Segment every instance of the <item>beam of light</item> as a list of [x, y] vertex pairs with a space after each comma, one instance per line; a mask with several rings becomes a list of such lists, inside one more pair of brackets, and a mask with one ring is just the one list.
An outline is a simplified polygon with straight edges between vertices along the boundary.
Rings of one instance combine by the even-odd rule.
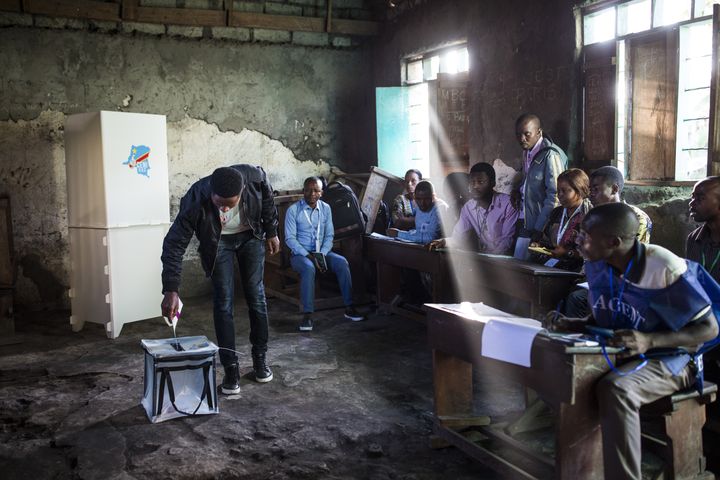
[[[452, 283], [451, 287], [457, 296], [456, 301], [477, 302], [483, 302], [493, 307], [521, 316], [530, 316], [530, 304], [526, 302], [511, 301], [509, 292], [513, 289], [526, 287], [512, 284], [506, 273], [495, 271], [491, 273], [480, 268], [474, 259], [478, 255], [474, 252], [455, 249], [448, 249], [445, 253], [448, 259], [448, 277]], [[439, 180], [440, 176], [445, 177], [450, 171], [444, 163], [442, 158], [458, 158], [458, 153], [443, 125], [435, 108], [431, 105], [428, 110], [430, 119], [431, 138], [435, 138], [438, 148], [437, 155], [432, 155], [430, 168], [431, 176]], [[455, 223], [454, 212], [449, 219], [444, 219], [445, 229], [445, 238], [450, 237]], [[438, 195], [452, 205], [451, 192], [441, 191]], [[489, 289], [496, 293], [488, 296]], [[477, 248], [477, 243], [472, 243], [472, 247]], [[474, 235], [472, 240], [476, 242]]]

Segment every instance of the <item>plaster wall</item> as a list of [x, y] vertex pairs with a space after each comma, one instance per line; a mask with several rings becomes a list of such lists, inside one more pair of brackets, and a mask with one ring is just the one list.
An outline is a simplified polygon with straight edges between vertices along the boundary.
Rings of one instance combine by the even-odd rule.
[[[0, 64], [7, 66], [0, 74], [0, 192], [11, 195], [15, 248], [18, 262], [17, 299], [21, 304], [65, 304], [69, 279], [65, 166], [63, 129], [66, 115], [88, 111], [107, 110], [167, 114], [171, 204], [171, 220], [177, 212], [179, 199], [190, 184], [219, 166], [237, 163], [262, 164], [277, 190], [299, 188], [303, 178], [312, 174], [328, 174], [331, 163], [347, 171], [367, 171], [374, 158], [374, 146], [364, 141], [373, 125], [366, 106], [372, 99], [369, 53], [358, 47], [339, 49], [134, 34], [80, 30], [9, 26], [0, 29]], [[185, 261], [184, 295], [200, 294], [208, 287], [191, 243]]]

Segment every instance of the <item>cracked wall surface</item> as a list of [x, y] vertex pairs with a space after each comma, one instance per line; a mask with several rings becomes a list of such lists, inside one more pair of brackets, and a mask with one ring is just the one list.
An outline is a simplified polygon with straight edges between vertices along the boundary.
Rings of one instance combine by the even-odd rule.
[[[360, 49], [344, 50], [253, 44], [79, 31], [10, 27], [0, 28], [0, 64], [11, 66], [0, 73], [0, 192], [11, 195], [15, 249], [18, 263], [17, 300], [20, 304], [67, 305], [69, 259], [64, 144], [64, 124], [67, 114], [104, 110], [167, 114], [171, 218], [176, 214], [180, 198], [189, 185], [219, 166], [242, 162], [264, 166], [275, 189], [296, 189], [308, 175], [327, 174], [332, 163], [347, 171], [366, 171], [374, 161], [373, 147], [367, 140], [373, 112], [368, 108], [373, 98], [366, 53]], [[192, 244], [186, 257], [186, 294], [199, 293], [206, 288]]]

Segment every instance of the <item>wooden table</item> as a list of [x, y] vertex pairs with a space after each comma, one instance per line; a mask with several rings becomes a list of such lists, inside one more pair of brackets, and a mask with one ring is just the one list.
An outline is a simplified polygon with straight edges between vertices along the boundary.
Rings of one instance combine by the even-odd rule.
[[[531, 368], [524, 367], [480, 356], [483, 322], [466, 318], [437, 304], [427, 304], [428, 315], [427, 319], [428, 339], [433, 355], [435, 433], [444, 440], [491, 467], [520, 478], [603, 479], [601, 434], [594, 392], [594, 383], [609, 370], [598, 347], [569, 347], [539, 335], [535, 338], [531, 353]], [[465, 427], [483, 424], [473, 410], [473, 366], [482, 367], [483, 371], [515, 381], [534, 390], [556, 413], [556, 446], [555, 461], [533, 452], [500, 429], [491, 426], [477, 428], [485, 435], [510, 445], [527, 456], [535, 466], [532, 473], [523, 470], [476, 443], [470, 441], [459, 432]]]
[[580, 278], [579, 274], [515, 259], [514, 257], [490, 255], [473, 252], [443, 249], [430, 252], [422, 245], [373, 237], [365, 237], [365, 252], [368, 260], [377, 262], [377, 296], [379, 306], [384, 309], [388, 308], [392, 300], [399, 292], [401, 281], [401, 268], [407, 268], [429, 273], [433, 280], [432, 302], [449, 302], [459, 300], [476, 302], [481, 301], [493, 306], [516, 314], [535, 318], [557, 307], [558, 302], [567, 296], [575, 282]]
[[578, 273], [520, 260], [507, 256], [492, 255], [458, 250], [452, 250], [447, 253], [457, 285], [461, 293], [459, 300], [475, 302], [481, 301], [491, 306], [523, 316], [538, 318], [549, 311], [555, 310], [562, 299], [566, 298], [576, 283], [582, 276]]
[[399, 241], [365, 236], [365, 254], [368, 261], [376, 262], [377, 282], [377, 302], [380, 307], [387, 310], [395, 296], [399, 293], [402, 280], [401, 272], [403, 268], [411, 269], [431, 274], [432, 280], [432, 299], [436, 302], [451, 301], [452, 281], [447, 271], [447, 262], [443, 253], [436, 251], [430, 251], [423, 245]]

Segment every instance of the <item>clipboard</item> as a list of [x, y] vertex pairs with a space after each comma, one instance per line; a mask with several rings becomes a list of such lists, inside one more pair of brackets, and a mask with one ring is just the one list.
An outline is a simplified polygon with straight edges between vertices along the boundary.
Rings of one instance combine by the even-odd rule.
[[539, 254], [548, 256], [552, 256], [553, 252], [545, 247], [533, 246], [528, 246], [528, 250], [531, 252]]

